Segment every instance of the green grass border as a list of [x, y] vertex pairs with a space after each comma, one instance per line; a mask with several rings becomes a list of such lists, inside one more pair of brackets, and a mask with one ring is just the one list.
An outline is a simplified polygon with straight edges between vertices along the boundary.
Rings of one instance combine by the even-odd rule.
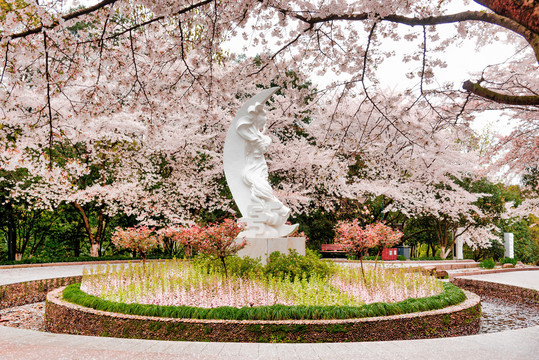
[[88, 294], [80, 290], [80, 282], [66, 287], [63, 292], [63, 299], [72, 303], [97, 310], [132, 315], [190, 319], [225, 320], [317, 320], [346, 319], [385, 316], [434, 310], [443, 308], [460, 303], [467, 298], [461, 289], [450, 283], [443, 283], [444, 289], [439, 295], [422, 298], [413, 298], [395, 303], [374, 303], [357, 307], [349, 306], [291, 306], [279, 305], [237, 308], [233, 307], [222, 307], [210, 309], [186, 306], [167, 306], [143, 304], [128, 304], [108, 301]]

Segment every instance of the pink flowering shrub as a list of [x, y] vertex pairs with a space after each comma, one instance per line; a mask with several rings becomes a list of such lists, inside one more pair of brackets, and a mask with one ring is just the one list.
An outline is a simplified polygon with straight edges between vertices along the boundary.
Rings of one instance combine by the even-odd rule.
[[403, 235], [399, 230], [394, 230], [390, 227], [380, 222], [373, 224], [369, 224], [362, 228], [359, 224], [357, 218], [352, 221], [339, 221], [336, 226], [335, 230], [336, 234], [335, 243], [343, 244], [348, 251], [349, 252], [356, 255], [361, 259], [365, 251], [376, 246], [385, 247], [391, 247], [398, 244]]
[[141, 226], [124, 229], [119, 228], [121, 227], [116, 227], [111, 239], [114, 245], [119, 248], [129, 249], [140, 253], [144, 264], [146, 259], [146, 254], [153, 249], [154, 249], [162, 244], [161, 237], [152, 230], [146, 226]]
[[336, 226], [335, 231], [336, 234], [335, 243], [344, 245], [346, 250], [350, 253], [355, 254], [360, 260], [362, 272], [365, 275], [362, 261], [364, 253], [369, 249], [376, 246], [385, 247], [390, 247], [396, 245], [400, 240], [403, 234], [398, 230], [394, 230], [382, 223], [369, 224], [363, 228], [359, 225], [357, 218], [352, 221], [339, 221]]
[[371, 231], [367, 231], [360, 226], [357, 219], [350, 221], [339, 221], [335, 228], [335, 235], [336, 233], [335, 243], [344, 245], [345, 249], [350, 253], [355, 255], [361, 259], [366, 250], [377, 245], [377, 238], [369, 235]]
[[170, 227], [164, 228], [159, 231], [160, 234], [177, 243], [181, 244], [184, 248], [185, 256], [189, 258], [193, 256], [193, 250], [197, 248], [199, 242], [202, 235], [203, 235], [201, 226], [196, 225], [186, 227]]
[[382, 251], [382, 248], [390, 248], [398, 244], [403, 236], [402, 232], [398, 230], [394, 230], [390, 227], [380, 222], [373, 224], [369, 224], [365, 226], [365, 230], [366, 234], [374, 239], [374, 241], [379, 248], [376, 257], [375, 268], [377, 265], [377, 261], [381, 251]]
[[233, 219], [226, 219], [220, 224], [215, 224], [200, 228], [198, 235], [198, 248], [201, 253], [218, 259], [222, 262], [226, 276], [228, 277], [225, 259], [227, 257], [235, 254], [246, 246], [246, 240], [236, 239], [239, 234], [244, 228], [244, 226], [239, 224]]
[[394, 230], [390, 227], [380, 222], [376, 222], [378, 223], [366, 225], [365, 230], [369, 236], [373, 237], [376, 244], [382, 248], [390, 248], [398, 244], [403, 236], [402, 232], [398, 230]]

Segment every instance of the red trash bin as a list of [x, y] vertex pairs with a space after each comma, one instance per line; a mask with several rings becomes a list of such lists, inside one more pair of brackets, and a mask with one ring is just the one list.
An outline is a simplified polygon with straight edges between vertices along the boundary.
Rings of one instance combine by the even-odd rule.
[[381, 259], [385, 261], [396, 260], [397, 260], [397, 248], [384, 248], [382, 251], [382, 255]]

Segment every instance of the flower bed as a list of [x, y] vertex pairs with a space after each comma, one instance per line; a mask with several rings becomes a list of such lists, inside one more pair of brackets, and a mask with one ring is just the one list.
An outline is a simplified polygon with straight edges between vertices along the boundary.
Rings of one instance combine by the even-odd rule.
[[52, 332], [86, 335], [168, 340], [197, 341], [282, 342], [335, 342], [358, 341], [401, 340], [470, 335], [479, 332], [481, 310], [479, 297], [471, 293], [466, 293], [467, 299], [459, 304], [435, 310], [397, 315], [335, 320], [216, 320], [169, 318], [151, 316], [131, 315], [93, 309], [70, 303], [62, 299], [63, 288], [48, 293], [46, 305], [46, 329]]
[[322, 262], [313, 254], [302, 256], [292, 252], [287, 255], [277, 253], [271, 254], [269, 263], [264, 266], [252, 259], [229, 258], [224, 262], [202, 257], [190, 262], [173, 260], [149, 264], [132, 264], [101, 267], [84, 272], [82, 283], [68, 286], [60, 293], [56, 291], [50, 293], [46, 305], [47, 329], [54, 332], [155, 339], [210, 341], [352, 341], [405, 339], [461, 335], [477, 332], [479, 328], [480, 304], [479, 299], [467, 300], [463, 291], [449, 283], [442, 283], [420, 271], [412, 271], [371, 266], [365, 268], [336, 266]]
[[[371, 268], [364, 273], [356, 267], [334, 267], [311, 272], [291, 275], [282, 271], [283, 267], [274, 268], [272, 263], [266, 267], [266, 273], [261, 269], [239, 276], [226, 276], [219, 272], [209, 270], [205, 263], [198, 265], [187, 262], [174, 260], [145, 265], [140, 264], [100, 267], [83, 276], [81, 290], [104, 300], [115, 302], [207, 308], [218, 308], [223, 307], [244, 308], [279, 305], [290, 306], [294, 305], [311, 306], [343, 306], [354, 307], [378, 302], [395, 303], [414, 298], [422, 298], [440, 294], [443, 289], [442, 284], [432, 277], [426, 276], [420, 272], [408, 272], [404, 269]], [[410, 311], [400, 309], [399, 313]]]

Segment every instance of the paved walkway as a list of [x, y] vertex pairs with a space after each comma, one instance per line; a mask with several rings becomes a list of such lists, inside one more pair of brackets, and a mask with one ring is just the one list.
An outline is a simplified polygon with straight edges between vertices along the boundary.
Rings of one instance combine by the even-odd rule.
[[[438, 339], [380, 342], [295, 344], [175, 342], [147, 340], [94, 337], [47, 333], [0, 326], [0, 360], [27, 359], [147, 359], [288, 359], [395, 359], [402, 360], [443, 359], [476, 360], [539, 359], [539, 326], [490, 334]], [[79, 275], [82, 271], [82, 266], [78, 265], [17, 269], [0, 269], [0, 284], [65, 276]], [[522, 271], [509, 278], [505, 273], [472, 276], [474, 279], [508, 283], [520, 286], [524, 284], [537, 289], [539, 285], [539, 272], [531, 271]]]
[[485, 281], [504, 284], [533, 289], [539, 291], [539, 271], [515, 271], [513, 272], [509, 272], [489, 274], [459, 276], [460, 278], [476, 280]]
[[82, 275], [83, 268], [89, 265], [66, 265], [64, 266], [46, 266], [22, 268], [0, 268], [0, 285], [10, 284], [15, 283], [28, 281], [54, 278], [75, 276]]

